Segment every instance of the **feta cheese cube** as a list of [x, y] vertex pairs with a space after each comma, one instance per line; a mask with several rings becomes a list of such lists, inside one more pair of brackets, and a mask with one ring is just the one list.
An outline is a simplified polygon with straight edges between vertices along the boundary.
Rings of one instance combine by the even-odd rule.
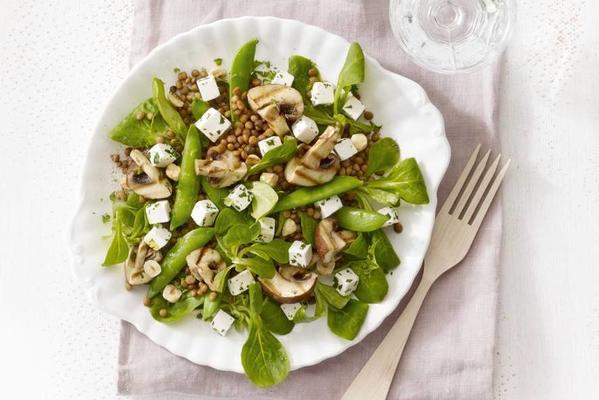
[[312, 246], [301, 241], [297, 240], [293, 242], [288, 251], [289, 259], [290, 264], [294, 266], [301, 267], [307, 267], [312, 259]]
[[196, 83], [203, 101], [209, 101], [215, 99], [220, 96], [220, 92], [216, 81], [214, 75], [207, 75], [209, 76], [199, 79]]
[[256, 241], [265, 243], [270, 242], [274, 239], [275, 231], [275, 226], [276, 222], [274, 218], [269, 217], [265, 217], [259, 220], [261, 231], [260, 235], [257, 237]]
[[315, 121], [310, 118], [306, 116], [301, 116], [292, 126], [292, 131], [294, 136], [299, 140], [304, 143], [308, 144], [314, 140], [314, 139], [319, 133], [318, 127]]
[[230, 293], [234, 296], [238, 295], [248, 290], [250, 284], [255, 282], [254, 278], [250, 270], [246, 269], [228, 280], [228, 288]]
[[328, 105], [333, 104], [334, 100], [334, 85], [329, 82], [315, 82], [312, 87], [311, 92], [311, 101], [313, 105]]
[[339, 157], [341, 161], [346, 160], [357, 154], [357, 150], [351, 140], [347, 138], [342, 138], [344, 139], [340, 139], [334, 147], [335, 151]]
[[357, 288], [359, 282], [359, 278], [350, 268], [346, 268], [339, 271], [334, 275], [335, 285], [337, 292], [343, 296], [346, 296], [350, 294]]
[[294, 80], [294, 76], [291, 74], [285, 71], [280, 71], [275, 74], [275, 75], [271, 82], [271, 84], [276, 84], [288, 86], [292, 86], [292, 84]]
[[149, 153], [149, 159], [152, 164], [157, 167], [163, 168], [174, 162], [179, 156], [175, 149], [171, 145], [162, 143], [158, 143], [150, 148]]
[[389, 218], [384, 224], [383, 226], [389, 226], [393, 225], [398, 222], [399, 222], [399, 218], [396, 209], [389, 207], [385, 207], [378, 210], [376, 211], [379, 213], [388, 216]]
[[165, 223], [170, 220], [170, 214], [171, 208], [168, 200], [161, 200], [148, 205], [146, 208], [146, 214], [149, 224], [155, 225], [153, 224]]
[[197, 201], [193, 208], [191, 213], [191, 217], [197, 225], [203, 227], [212, 226], [214, 223], [219, 211], [218, 207], [209, 199]]
[[320, 208], [322, 218], [327, 218], [338, 210], [343, 207], [341, 199], [336, 195], [332, 196], [332, 197], [316, 202], [315, 205]]
[[232, 207], [237, 211], [241, 211], [247, 208], [251, 203], [253, 196], [251, 192], [242, 184], [235, 187], [224, 200], [225, 205]]
[[361, 116], [365, 109], [365, 107], [360, 100], [359, 100], [350, 92], [346, 99], [345, 103], [342, 109], [348, 116], [354, 120], [356, 120]]
[[288, 320], [293, 320], [293, 319], [297, 312], [301, 309], [302, 305], [299, 303], [292, 303], [290, 304], [281, 304], [280, 307], [286, 316]]
[[259, 148], [262, 156], [263, 156], [269, 151], [283, 144], [280, 138], [281, 137], [276, 136], [272, 136], [272, 137], [267, 138], [260, 141], [258, 143]]
[[210, 324], [213, 330], [217, 331], [221, 336], [225, 336], [233, 324], [235, 320], [232, 316], [225, 312], [220, 309], [215, 315], [212, 320]]
[[165, 246], [169, 241], [172, 235], [170, 231], [164, 228], [155, 226], [145, 235], [143, 240], [148, 246], [154, 250], [158, 250]]
[[217, 110], [213, 108], [209, 108], [195, 124], [195, 125], [207, 138], [213, 142], [216, 142], [222, 134], [229, 130], [231, 126], [231, 122], [226, 118]]
[[278, 181], [278, 175], [274, 173], [267, 172], [263, 172], [260, 177], [260, 181], [267, 184], [272, 187], [275, 187]]

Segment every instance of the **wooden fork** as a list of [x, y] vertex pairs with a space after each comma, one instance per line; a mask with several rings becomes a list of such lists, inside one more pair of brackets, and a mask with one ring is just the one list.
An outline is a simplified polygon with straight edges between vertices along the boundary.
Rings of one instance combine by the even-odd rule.
[[486, 153], [471, 174], [480, 149], [478, 144], [454, 187], [437, 215], [429, 248], [425, 258], [422, 279], [405, 309], [371, 357], [349, 387], [342, 398], [344, 400], [382, 400], [386, 398], [399, 361], [417, 315], [427, 293], [434, 282], [444, 273], [463, 260], [470, 248], [483, 220], [509, 166], [509, 160], [495, 176], [501, 156], [496, 158], [480, 180], [489, 159], [490, 151]]

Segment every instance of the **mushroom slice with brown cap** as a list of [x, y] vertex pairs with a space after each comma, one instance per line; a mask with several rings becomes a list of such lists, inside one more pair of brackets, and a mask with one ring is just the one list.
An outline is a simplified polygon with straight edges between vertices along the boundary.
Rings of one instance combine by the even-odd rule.
[[162, 257], [162, 254], [151, 249], [147, 245], [144, 241], [141, 241], [138, 246], [132, 246], [130, 250], [124, 266], [125, 273], [125, 277], [128, 283], [134, 286], [147, 283], [156, 275], [149, 274], [144, 270], [144, 266], [147, 261], [160, 261]]
[[135, 149], [131, 151], [130, 156], [137, 166], [143, 169], [141, 173], [134, 169], [129, 171], [125, 179], [125, 187], [146, 198], [151, 199], [161, 199], [169, 197], [172, 193], [172, 187], [168, 179], [162, 177], [158, 168], [152, 165], [148, 159], [141, 151]]
[[304, 107], [302, 96], [296, 89], [282, 85], [270, 84], [256, 87], [249, 90], [247, 95], [248, 101], [252, 110], [259, 114], [269, 125], [269, 126], [277, 135], [282, 136], [290, 131], [287, 121], [293, 122], [299, 118], [303, 113]]
[[320, 167], [321, 162], [329, 156], [333, 150], [335, 145], [339, 139], [340, 135], [337, 128], [333, 126], [328, 126], [318, 139], [314, 145], [312, 145], [302, 158], [301, 163], [305, 166], [312, 169], [316, 169]]
[[214, 281], [215, 274], [226, 267], [226, 264], [218, 252], [219, 251], [206, 247], [203, 248], [200, 248], [193, 251], [186, 257], [186, 262], [192, 275], [199, 281], [205, 282], [212, 291], [216, 290], [213, 280]]
[[274, 274], [273, 278], [258, 278], [264, 291], [272, 298], [279, 303], [294, 303], [305, 300], [311, 296], [317, 281], [317, 275], [313, 272], [308, 272], [303, 274], [299, 274], [299, 269], [295, 269], [296, 274], [291, 270], [286, 269], [295, 267], [283, 266]]
[[334, 220], [330, 218], [326, 218], [319, 222], [315, 230], [314, 243], [319, 258], [319, 262], [317, 265], [319, 272], [326, 275], [331, 273], [334, 267], [335, 262], [335, 258], [340, 251], [345, 247], [346, 242], [336, 230], [336, 224]]
[[241, 180], [247, 174], [247, 163], [241, 162], [240, 158], [231, 151], [228, 150], [223, 153], [216, 155], [213, 160], [201, 159], [196, 160], [196, 174], [200, 176], [207, 176], [210, 184], [214, 187], [220, 188], [229, 186]]

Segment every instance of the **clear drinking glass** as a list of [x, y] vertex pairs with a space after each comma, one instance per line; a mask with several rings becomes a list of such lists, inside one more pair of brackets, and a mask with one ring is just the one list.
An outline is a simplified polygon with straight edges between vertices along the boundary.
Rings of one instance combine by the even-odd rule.
[[502, 51], [510, 35], [515, 19], [515, 0], [390, 0], [390, 22], [394, 35], [408, 55], [420, 66], [441, 73], [450, 73], [470, 71], [495, 59]]

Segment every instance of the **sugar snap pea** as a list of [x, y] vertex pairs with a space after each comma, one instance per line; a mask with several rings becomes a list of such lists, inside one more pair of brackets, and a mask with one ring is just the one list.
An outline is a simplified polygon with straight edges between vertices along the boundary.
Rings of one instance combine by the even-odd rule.
[[151, 281], [148, 291], [148, 297], [152, 298], [161, 292], [164, 288], [180, 271], [186, 264], [186, 256], [192, 251], [206, 244], [214, 235], [214, 228], [198, 228], [191, 231], [179, 239], [173, 247], [169, 250], [161, 264], [162, 270], [160, 274]]
[[343, 207], [336, 212], [335, 216], [339, 225], [345, 229], [357, 232], [370, 232], [381, 228], [388, 219], [389, 217], [374, 211], [351, 207]]
[[179, 135], [180, 139], [184, 139], [187, 129], [186, 125], [182, 118], [174, 107], [166, 97], [165, 93], [164, 82], [156, 77], [153, 80], [153, 98], [158, 108], [163, 119], [174, 132]]
[[176, 195], [173, 207], [170, 228], [172, 230], [182, 225], [188, 221], [196, 201], [200, 187], [200, 178], [195, 172], [195, 159], [200, 158], [201, 150], [201, 146], [199, 132], [195, 126], [191, 125], [186, 136], [184, 148], [182, 155], [181, 169], [176, 188]]
[[316, 187], [307, 187], [298, 189], [281, 198], [275, 206], [271, 213], [282, 211], [295, 208], [314, 203], [314, 202], [328, 198], [334, 195], [341, 194], [361, 186], [363, 182], [356, 178], [348, 176], [338, 176], [329, 182]]
[[[256, 48], [258, 41], [257, 39], [252, 39], [244, 44], [238, 51], [233, 60], [230, 71], [229, 86], [229, 96], [231, 104], [231, 109], [233, 109], [233, 92], [237, 87], [243, 92], [248, 90], [251, 76], [254, 69], [254, 60]], [[230, 117], [232, 118], [234, 123], [237, 118], [233, 112]]]

